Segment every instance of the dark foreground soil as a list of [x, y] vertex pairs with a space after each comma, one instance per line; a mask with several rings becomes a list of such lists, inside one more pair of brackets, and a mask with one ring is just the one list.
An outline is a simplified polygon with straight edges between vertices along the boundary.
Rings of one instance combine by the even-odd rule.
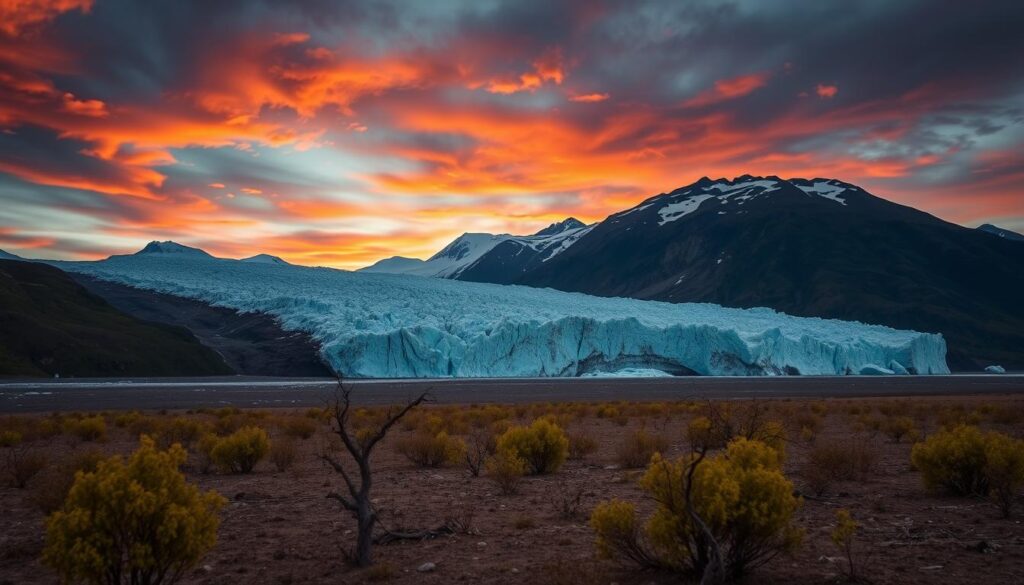
[[[376, 454], [376, 504], [389, 528], [429, 528], [454, 518], [470, 528], [467, 532], [420, 542], [406, 542], [375, 548], [377, 567], [368, 570], [350, 568], [342, 552], [354, 544], [354, 521], [326, 496], [341, 480], [315, 458], [329, 443], [323, 430], [301, 443], [299, 461], [288, 472], [278, 472], [265, 460], [251, 475], [187, 474], [204, 489], [215, 489], [231, 501], [223, 510], [218, 545], [183, 582], [208, 584], [253, 583], [431, 583], [618, 584], [679, 583], [677, 576], [639, 570], [595, 557], [594, 536], [586, 521], [590, 511], [599, 501], [620, 497], [651, 509], [636, 481], [641, 471], [620, 469], [616, 455], [627, 434], [641, 427], [670, 440], [669, 456], [683, 453], [683, 430], [691, 415], [619, 405], [620, 416], [599, 418], [592, 404], [566, 425], [568, 432], [584, 432], [598, 440], [599, 448], [583, 461], [570, 461], [555, 475], [525, 478], [519, 494], [503, 497], [489, 478], [471, 478], [463, 467], [417, 468], [394, 449], [397, 440], [413, 431], [398, 427]], [[1009, 584], [1024, 583], [1024, 505], [1015, 518], [1002, 519], [993, 505], [985, 500], [936, 496], [923, 490], [920, 474], [909, 468], [910, 445], [863, 427], [864, 417], [911, 416], [922, 435], [936, 430], [941, 421], [958, 416], [976, 416], [982, 426], [1021, 436], [1024, 397], [975, 398], [853, 399], [819, 401], [814, 409], [822, 424], [814, 438], [791, 431], [785, 468], [796, 489], [807, 494], [807, 453], [816, 443], [866, 441], [878, 458], [874, 469], [860, 481], [835, 483], [820, 497], [805, 497], [795, 522], [807, 532], [803, 544], [793, 555], [780, 557], [750, 575], [746, 583], [813, 584], [842, 582], [843, 557], [829, 539], [836, 509], [847, 508], [861, 525], [854, 556], [864, 582], [879, 584]], [[37, 561], [44, 542], [44, 515], [32, 504], [32, 484], [26, 490], [0, 487], [0, 583], [55, 583], [56, 576]], [[95, 446], [64, 435], [39, 443], [53, 459]], [[769, 401], [773, 413], [782, 418], [810, 417], [811, 402]], [[564, 520], [555, 509], [561, 497], [581, 487], [584, 495], [579, 516]], [[111, 428], [111, 439], [98, 447], [107, 452], [128, 452], [135, 446], [125, 429]], [[525, 423], [550, 407], [516, 408], [517, 422]], [[427, 562], [437, 565], [433, 572], [416, 571]], [[268, 411], [270, 419], [287, 411]], [[273, 437], [281, 433], [268, 422]]]
[[309, 335], [301, 332], [284, 331], [272, 317], [261, 313], [241, 313], [222, 307], [214, 307], [202, 302], [140, 289], [101, 280], [80, 274], [69, 273], [77, 282], [121, 311], [142, 320], [185, 327], [206, 346], [218, 352], [235, 373], [243, 375], [265, 376], [314, 377], [331, 376], [332, 372], [319, 360], [319, 348]]

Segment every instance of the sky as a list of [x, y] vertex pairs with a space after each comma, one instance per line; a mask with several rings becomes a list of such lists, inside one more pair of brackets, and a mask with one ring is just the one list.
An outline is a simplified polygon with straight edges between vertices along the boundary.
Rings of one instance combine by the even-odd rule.
[[93, 259], [137, 250], [150, 240], [173, 240], [231, 258], [269, 252], [296, 263], [356, 268], [395, 254], [426, 258], [462, 232], [531, 233], [571, 215], [589, 223], [705, 176], [766, 175], [837, 178], [968, 227], [988, 222], [1024, 232], [1024, 1], [708, 1], [408, 0], [355, 1], [117, 0], [0, 0], [0, 249], [30, 257]]

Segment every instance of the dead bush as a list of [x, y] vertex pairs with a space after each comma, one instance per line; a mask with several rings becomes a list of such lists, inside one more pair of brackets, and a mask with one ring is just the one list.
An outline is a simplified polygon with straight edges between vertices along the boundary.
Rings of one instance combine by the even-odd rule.
[[583, 431], [576, 431], [568, 435], [569, 445], [568, 459], [572, 460], [582, 460], [597, 451], [598, 443], [594, 437]]
[[877, 461], [877, 455], [865, 441], [854, 441], [848, 442], [831, 441], [817, 443], [809, 452], [803, 471], [803, 475], [808, 488], [819, 496], [828, 491], [836, 481], [845, 481], [862, 480], [872, 472]]
[[297, 458], [298, 452], [296, 441], [293, 437], [287, 436], [276, 438], [271, 444], [269, 457], [276, 469], [280, 472], [284, 472], [290, 469], [294, 464]]
[[585, 490], [583, 486], [571, 486], [564, 484], [560, 484], [555, 490], [552, 500], [552, 504], [556, 514], [561, 520], [574, 520], [579, 517]]
[[29, 484], [30, 493], [28, 499], [36, 508], [47, 515], [61, 508], [68, 493], [74, 483], [76, 473], [80, 471], [85, 472], [95, 471], [101, 461], [108, 457], [97, 449], [86, 449], [79, 451], [48, 466], [39, 473]]
[[30, 480], [38, 474], [47, 464], [46, 455], [35, 449], [23, 444], [4, 448], [0, 454], [3, 458], [3, 470], [9, 484], [14, 488], [24, 489]]
[[465, 446], [463, 458], [467, 468], [473, 477], [478, 477], [483, 469], [487, 459], [496, 452], [496, 436], [494, 432], [488, 428], [474, 427], [467, 436], [464, 442]]
[[648, 432], [642, 428], [629, 434], [618, 448], [616, 459], [623, 468], [632, 469], [644, 467], [648, 464], [655, 453], [665, 453], [668, 448], [668, 441], [663, 437]]

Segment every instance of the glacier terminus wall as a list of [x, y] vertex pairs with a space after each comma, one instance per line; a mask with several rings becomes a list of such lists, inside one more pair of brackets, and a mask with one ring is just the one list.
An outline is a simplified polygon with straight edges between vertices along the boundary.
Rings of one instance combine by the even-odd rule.
[[708, 304], [677, 304], [617, 298], [603, 298], [544, 289], [475, 283], [405, 275], [355, 273], [338, 270], [198, 257], [156, 256], [119, 256], [96, 262], [53, 262], [61, 268], [136, 287], [190, 298], [245, 312], [258, 311], [274, 315], [284, 328], [308, 332], [321, 343], [322, 356], [339, 373], [353, 377], [473, 377], [602, 375], [625, 371], [650, 371], [670, 374], [725, 375], [946, 374], [945, 343], [942, 336], [845, 321], [793, 317], [768, 309], [731, 309]]

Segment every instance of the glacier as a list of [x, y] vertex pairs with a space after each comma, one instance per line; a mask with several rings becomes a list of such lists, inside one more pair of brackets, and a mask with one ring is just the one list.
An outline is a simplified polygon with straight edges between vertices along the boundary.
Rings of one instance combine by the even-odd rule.
[[606, 375], [635, 370], [704, 375], [854, 375], [882, 364], [893, 364], [917, 374], [948, 374], [943, 336], [851, 322], [790, 316], [768, 309], [732, 309], [710, 304], [678, 304], [620, 298], [605, 298], [545, 289], [467, 282], [407, 275], [362, 273], [270, 263], [258, 263], [181, 254], [118, 256], [96, 262], [51, 262], [60, 268], [127, 285], [198, 300], [243, 312], [262, 312], [275, 316], [285, 329], [306, 331], [321, 343], [322, 356], [338, 373], [352, 377], [520, 377]]

